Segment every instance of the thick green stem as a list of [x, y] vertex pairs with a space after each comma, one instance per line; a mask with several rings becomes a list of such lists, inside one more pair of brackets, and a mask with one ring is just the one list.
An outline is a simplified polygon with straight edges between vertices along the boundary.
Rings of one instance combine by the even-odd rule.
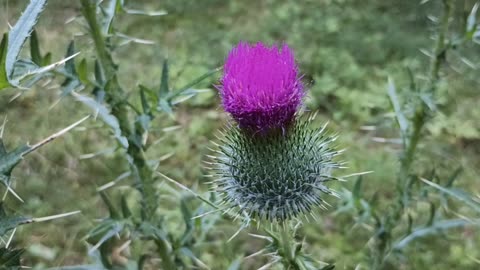
[[[111, 112], [118, 120], [120, 129], [122, 134], [128, 141], [127, 153], [131, 171], [136, 180], [136, 187], [142, 195], [141, 204], [142, 208], [141, 212], [142, 220], [149, 222], [154, 220], [157, 202], [157, 198], [154, 185], [155, 179], [154, 172], [152, 168], [148, 163], [142, 146], [137, 143], [134, 139], [141, 137], [140, 131], [136, 129], [132, 123], [130, 116], [129, 106], [126, 100], [126, 96], [125, 92], [121, 87], [116, 76], [117, 70], [106, 43], [105, 38], [101, 32], [96, 15], [96, 1], [86, 0], [81, 0], [83, 14], [88, 23], [102, 71], [106, 81], [104, 88], [106, 96], [106, 102], [111, 106]], [[159, 254], [162, 259], [162, 265], [164, 269], [172, 270], [176, 268], [175, 264], [170, 255], [171, 251], [169, 246], [166, 240], [156, 240], [156, 244], [159, 250]]]
[[155, 190], [153, 184], [155, 177], [152, 169], [148, 164], [142, 146], [137, 144], [133, 139], [141, 136], [131, 123], [128, 104], [125, 102], [126, 96], [124, 91], [119, 84], [116, 74], [116, 67], [106, 46], [105, 39], [102, 34], [99, 27], [96, 16], [96, 3], [89, 0], [81, 0], [84, 15], [89, 25], [97, 54], [100, 61], [101, 68], [107, 81], [104, 87], [106, 95], [106, 101], [111, 107], [111, 113], [119, 120], [119, 126], [123, 136], [128, 139], [129, 144], [127, 149], [127, 153], [130, 158], [129, 160], [132, 171], [137, 178], [137, 188], [142, 194], [142, 216], [144, 220], [150, 221], [154, 216], [156, 200], [155, 195]]
[[287, 227], [280, 229], [281, 238], [281, 245], [279, 254], [282, 258], [282, 261], [285, 269], [301, 270], [305, 270], [307, 269], [300, 257], [297, 257], [295, 253], [296, 242], [292, 234], [293, 232]]
[[[444, 12], [442, 17], [439, 31], [433, 51], [433, 55], [430, 63], [428, 83], [426, 90], [428, 94], [433, 96], [435, 94], [440, 76], [440, 68], [445, 59], [447, 47], [446, 40], [446, 36], [448, 32], [450, 19], [453, 13], [453, 0], [443, 0], [444, 4]], [[424, 126], [426, 122], [428, 108], [424, 101], [419, 101], [412, 120], [412, 126], [411, 131], [406, 141], [407, 143], [401, 162], [401, 172], [407, 173], [407, 175], [399, 175], [403, 178], [399, 181], [406, 181], [405, 176], [407, 176], [411, 169], [411, 165], [413, 161], [417, 146]]]
[[[400, 169], [397, 180], [400, 196], [399, 205], [391, 209], [384, 222], [384, 230], [389, 236], [403, 215], [406, 206], [409, 189], [409, 179], [418, 144], [421, 138], [423, 129], [428, 119], [428, 106], [423, 100], [417, 100], [415, 104], [415, 109], [413, 117], [411, 118], [409, 131], [404, 139], [405, 143], [405, 149], [400, 160]], [[448, 46], [446, 42], [446, 37], [448, 33], [450, 19], [453, 14], [453, 0], [443, 0], [443, 14], [441, 18], [438, 34], [434, 47], [429, 69], [429, 76], [424, 93], [431, 96], [435, 94], [440, 76], [440, 68], [445, 59]], [[386, 258], [390, 252], [389, 247], [390, 237], [383, 237], [377, 236], [374, 251], [374, 256], [372, 264], [372, 269], [377, 270], [382, 269]]]
[[292, 264], [293, 260], [292, 245], [292, 238], [289, 233], [289, 230], [285, 228], [282, 228], [280, 234], [281, 232], [281, 236], [282, 246], [283, 252], [282, 252], [284, 264], [287, 270], [288, 269], [289, 269]]
[[445, 59], [447, 46], [446, 41], [446, 36], [448, 32], [450, 20], [453, 14], [454, 9], [453, 6], [453, 0], [443, 0], [444, 9], [444, 13], [441, 19], [440, 30], [438, 31], [438, 35], [435, 46], [434, 50], [434, 54], [432, 58], [431, 57], [429, 80], [429, 84], [428, 91], [435, 92], [440, 75], [440, 69], [441, 65]]
[[166, 241], [160, 239], [155, 241], [155, 242], [157, 246], [160, 257], [162, 261], [161, 261], [163, 269], [168, 270], [173, 269], [171, 270], [177, 269], [172, 257], [170, 256], [171, 250]]
[[102, 34], [96, 18], [96, 10], [97, 6], [93, 1], [87, 0], [81, 0], [82, 8], [82, 13], [86, 20], [89, 26], [94, 43], [96, 52], [104, 72], [106, 76], [107, 80], [116, 73], [116, 68], [114, 64], [105, 42], [105, 39]]

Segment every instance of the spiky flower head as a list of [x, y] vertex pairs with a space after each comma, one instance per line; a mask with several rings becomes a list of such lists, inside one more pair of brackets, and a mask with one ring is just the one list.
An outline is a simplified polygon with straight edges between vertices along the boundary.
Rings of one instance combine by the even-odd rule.
[[310, 120], [299, 120], [292, 125], [286, 134], [279, 132], [265, 136], [251, 136], [235, 126], [229, 127], [223, 137], [214, 157], [214, 182], [215, 188], [222, 196], [222, 204], [239, 213], [244, 213], [254, 219], [281, 222], [310, 214], [316, 207], [324, 207], [325, 202], [322, 194], [337, 195], [327, 187], [326, 183], [335, 178], [331, 176], [331, 170], [340, 166], [333, 158], [340, 153], [331, 147], [335, 137], [327, 135], [324, 128], [320, 129], [310, 127]]
[[214, 173], [214, 187], [221, 195], [221, 203], [228, 209], [254, 219], [281, 222], [312, 213], [315, 207], [324, 207], [324, 200], [322, 194], [336, 194], [325, 185], [329, 180], [336, 179], [331, 174], [332, 169], [340, 166], [333, 159], [339, 153], [333, 149], [331, 143], [336, 139], [326, 134], [323, 128], [311, 128], [311, 118], [300, 117], [298, 110], [301, 105], [304, 94], [303, 86], [299, 78], [292, 51], [285, 45], [280, 49], [273, 45], [270, 49], [261, 43], [251, 46], [245, 43], [241, 43], [232, 50], [227, 59], [220, 89], [224, 108], [239, 125], [230, 124], [222, 138], [212, 162]]
[[224, 73], [219, 88], [224, 108], [236, 121], [242, 129], [249, 130], [255, 133], [265, 133], [273, 129], [285, 129], [292, 121], [297, 110], [301, 105], [304, 94], [303, 85], [300, 79], [292, 50], [285, 43], [281, 48], [275, 45], [268, 47], [260, 42], [254, 45], [242, 42], [232, 49], [225, 62]]

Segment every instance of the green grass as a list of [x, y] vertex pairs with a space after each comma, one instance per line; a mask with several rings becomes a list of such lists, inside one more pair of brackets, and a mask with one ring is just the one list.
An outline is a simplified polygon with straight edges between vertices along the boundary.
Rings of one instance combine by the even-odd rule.
[[[420, 76], [429, 60], [418, 49], [430, 47], [431, 25], [426, 18], [426, 14], [435, 14], [437, 7], [433, 4], [419, 6], [417, 1], [362, 1], [358, 0], [318, 1], [225, 1], [215, 0], [201, 1], [171, 0], [158, 2], [145, 0], [136, 2], [139, 7], [150, 9], [166, 9], [170, 15], [157, 18], [121, 15], [116, 28], [125, 34], [156, 41], [154, 46], [128, 44], [117, 49], [116, 58], [120, 64], [121, 80], [132, 93], [139, 82], [152, 87], [159, 84], [162, 61], [167, 55], [172, 66], [173, 86], [181, 86], [195, 77], [222, 64], [223, 59], [232, 45], [241, 40], [275, 42], [285, 41], [294, 49], [310, 92], [307, 102], [310, 109], [319, 111], [318, 124], [330, 120], [330, 129], [340, 133], [340, 146], [348, 149], [343, 157], [350, 167], [344, 172], [375, 171], [364, 179], [364, 192], [367, 197], [377, 194], [380, 206], [387, 207], [392, 200], [399, 149], [397, 145], [374, 142], [375, 137], [398, 137], [386, 92], [387, 75], [393, 76], [401, 92], [408, 82], [407, 67]], [[27, 247], [25, 265], [34, 265], [38, 268], [87, 262], [86, 246], [82, 239], [98, 218], [107, 214], [96, 192], [97, 187], [115, 178], [126, 170], [127, 164], [118, 154], [110, 154], [91, 159], [79, 159], [81, 155], [100, 151], [116, 145], [114, 139], [100, 127], [100, 121], [89, 121], [86, 130], [76, 130], [28, 157], [15, 172], [16, 190], [26, 200], [23, 205], [9, 198], [9, 206], [19, 214], [42, 216], [82, 209], [81, 215], [42, 224], [21, 227], [15, 237], [15, 245]], [[427, 139], [421, 145], [415, 167], [426, 172], [435, 168], [443, 177], [461, 165], [465, 171], [456, 182], [460, 187], [479, 193], [476, 182], [480, 174], [480, 129], [478, 101], [478, 76], [461, 64], [456, 56], [451, 61], [462, 72], [448, 72], [448, 80], [439, 89], [440, 113], [426, 129]], [[161, 162], [159, 170], [184, 184], [206, 190], [202, 161], [215, 134], [227, 118], [219, 105], [217, 95], [211, 86], [219, 78], [213, 78], [200, 84], [199, 88], [212, 88], [210, 92], [202, 94], [180, 107], [174, 120], [157, 119], [159, 127], [180, 125], [181, 129], [156, 135], [166, 137], [150, 154], [151, 158], [174, 154]], [[58, 89], [37, 87], [12, 102], [7, 101], [17, 92], [10, 90], [0, 94], [0, 117], [8, 116], [5, 136], [8, 147], [24, 142], [35, 142], [79, 119], [89, 112], [84, 106], [68, 97], [51, 109], [47, 109], [58, 99]], [[307, 249], [318, 259], [336, 263], [338, 269], [351, 269], [365, 260], [369, 228], [353, 227], [353, 219], [347, 214], [331, 215], [335, 209], [321, 213], [320, 221], [305, 226]], [[411, 245], [391, 269], [478, 269], [478, 263], [471, 258], [480, 258], [479, 236], [477, 230], [465, 229], [426, 238]], [[53, 51], [53, 60], [62, 58], [67, 44], [81, 26], [77, 23], [63, 24], [69, 17], [79, 14], [78, 4], [51, 0], [40, 20], [38, 27], [42, 51]], [[262, 247], [262, 243], [242, 233], [230, 243], [224, 243], [238, 229], [238, 224], [221, 220], [211, 239], [213, 244], [206, 248], [201, 259], [214, 269], [224, 269], [240, 255], [253, 253]], [[8, 14], [5, 0], [0, 3], [0, 30], [6, 31], [6, 19], [17, 18], [27, 1], [8, 1]], [[85, 37], [76, 37], [83, 56], [91, 60], [92, 52]], [[262, 265], [263, 259], [248, 259], [243, 264], [243, 269], [253, 269]], [[479, 46], [465, 50], [478, 63]], [[181, 217], [172, 213], [170, 226], [175, 229]], [[337, 189], [352, 189], [353, 181], [336, 185]], [[372, 125], [377, 129], [368, 131], [361, 127]], [[468, 210], [459, 208], [458, 213], [469, 214]], [[45, 252], [50, 250], [55, 254], [50, 258]], [[128, 178], [121, 185], [132, 183]]]

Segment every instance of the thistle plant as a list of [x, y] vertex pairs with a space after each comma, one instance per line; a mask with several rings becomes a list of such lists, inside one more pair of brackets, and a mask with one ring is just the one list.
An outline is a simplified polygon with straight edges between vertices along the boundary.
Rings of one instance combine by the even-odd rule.
[[[452, 170], [452, 174], [445, 179], [441, 179], [433, 170], [418, 170], [415, 166], [416, 158], [420, 153], [418, 146], [426, 136], [425, 127], [434, 117], [438, 109], [436, 99], [439, 86], [446, 77], [443, 72], [448, 70], [450, 53], [470, 41], [478, 43], [479, 27], [476, 21], [478, 3], [474, 6], [464, 20], [463, 33], [452, 34], [452, 26], [455, 19], [454, 13], [455, 1], [451, 0], [440, 1], [442, 12], [435, 22], [435, 31], [433, 47], [427, 55], [431, 58], [423, 81], [417, 80], [410, 70], [410, 85], [403, 96], [399, 95], [397, 88], [391, 77], [388, 82], [388, 93], [399, 129], [400, 140], [403, 147], [399, 156], [399, 167], [396, 177], [395, 201], [384, 211], [378, 210], [376, 206], [361, 198], [361, 192], [362, 178], [358, 179], [349, 202], [361, 216], [356, 217], [360, 224], [371, 218], [373, 222], [373, 234], [369, 242], [370, 252], [369, 269], [390, 269], [394, 266], [393, 255], [401, 253], [405, 248], [415, 240], [428, 235], [434, 235], [444, 230], [475, 225], [478, 225], [478, 221], [455, 217], [449, 217], [448, 203], [445, 199], [438, 202], [428, 187], [421, 185], [422, 181], [447, 193], [460, 174], [460, 170]], [[436, 178], [439, 183], [433, 183], [424, 178]], [[430, 206], [427, 211], [421, 208], [423, 202]], [[462, 196], [467, 201], [471, 204], [471, 198]], [[442, 187], [443, 184], [449, 188]]]
[[[82, 14], [87, 26], [87, 31], [94, 45], [94, 71], [91, 75], [86, 71], [87, 59], [83, 59], [78, 66], [72, 60], [66, 64], [68, 68], [63, 90], [95, 111], [111, 131], [118, 144], [118, 149], [128, 164], [128, 171], [120, 176], [119, 180], [130, 177], [134, 180], [131, 186], [140, 196], [134, 212], [123, 194], [118, 206], [110, 200], [109, 189], [117, 184], [115, 180], [97, 189], [110, 214], [88, 233], [86, 239], [91, 245], [90, 254], [99, 253], [101, 267], [109, 269], [126, 269], [132, 265], [140, 269], [150, 265], [164, 269], [184, 269], [192, 267], [207, 268], [192, 251], [195, 241], [190, 211], [185, 209], [185, 198], [179, 197], [177, 203], [182, 204], [183, 209], [182, 213], [186, 229], [180, 236], [171, 233], [164, 223], [165, 215], [157, 213], [161, 204], [156, 183], [160, 180], [155, 171], [158, 167], [159, 159], [151, 160], [147, 157], [147, 151], [151, 145], [148, 139], [154, 126], [153, 120], [157, 117], [173, 116], [173, 106], [179, 103], [178, 99], [186, 100], [196, 94], [194, 85], [217, 72], [216, 68], [181, 87], [173, 90], [169, 85], [169, 66], [167, 60], [163, 61], [160, 85], [157, 90], [141, 85], [133, 91], [129, 91], [119, 82], [118, 67], [112, 54], [119, 44], [112, 43], [111, 37], [131, 39], [117, 32], [114, 26], [117, 14], [122, 13], [142, 14], [148, 16], [163, 16], [166, 12], [145, 12], [129, 9], [124, 1], [110, 0], [107, 4], [89, 0], [81, 0]], [[151, 243], [156, 246], [156, 253], [160, 260], [159, 266], [146, 259], [151, 257], [150, 250], [141, 248], [133, 255], [129, 254], [130, 247], [138, 242]], [[84, 87], [92, 90], [92, 95], [77, 93]], [[68, 55], [74, 54], [74, 40], [67, 51]], [[129, 100], [131, 93], [135, 93], [136, 100]]]
[[[0, 269], [7, 269], [11, 270], [24, 268], [21, 258], [25, 249], [14, 244], [14, 237], [18, 227], [22, 225], [52, 220], [77, 214], [81, 211], [75, 211], [43, 217], [34, 217], [18, 214], [16, 209], [12, 212], [7, 199], [11, 196], [22, 203], [24, 202], [24, 196], [15, 192], [15, 187], [19, 180], [15, 179], [14, 171], [17, 167], [28, 155], [65, 134], [79, 125], [89, 118], [88, 116], [34, 144], [23, 143], [10, 150], [6, 147], [4, 135], [8, 133], [7, 128], [7, 116], [0, 127], [0, 188], [3, 192], [0, 202]], [[61, 66], [67, 59], [51, 64], [50, 57], [41, 55], [38, 49], [38, 43], [33, 43], [31, 51], [31, 59], [20, 59], [20, 53], [27, 38], [32, 34], [32, 39], [36, 39], [36, 35], [33, 29], [47, 1], [32, 1], [10, 31], [3, 35], [0, 45], [0, 91], [11, 89], [26, 91], [31, 86], [40, 80], [48, 76], [51, 71]], [[21, 93], [13, 96], [18, 97]], [[24, 181], [29, 179], [20, 179]]]
[[[13, 94], [13, 102], [34, 85], [41, 86], [47, 100], [57, 97], [56, 103], [82, 103], [93, 114], [35, 144], [21, 143], [12, 147], [9, 126], [21, 124], [21, 118], [0, 122], [0, 231], [0, 269], [19, 269], [32, 261], [34, 268], [44, 268], [44, 257], [38, 266], [35, 251], [17, 243], [18, 226], [80, 213], [67, 208], [68, 213], [38, 218], [21, 213], [12, 201], [28, 201], [28, 194], [16, 187], [29, 180], [18, 177], [18, 164], [28, 162], [32, 152], [81, 124], [83, 129], [102, 139], [90, 146], [101, 148], [78, 159], [95, 158], [97, 164], [110, 165], [105, 153], [119, 157], [114, 169], [99, 173], [76, 171], [72, 175], [87, 175], [99, 185], [94, 191], [101, 201], [95, 216], [79, 219], [85, 224], [83, 238], [70, 238], [54, 261], [49, 262], [54, 269], [117, 270], [164, 269], [258, 269], [332, 270], [335, 266], [317, 259], [337, 260], [337, 267], [374, 270], [405, 268], [405, 261], [411, 258], [407, 248], [422, 241], [415, 242], [426, 235], [436, 236], [446, 230], [480, 225], [478, 217], [455, 213], [460, 209], [480, 213], [479, 197], [456, 189], [455, 183], [462, 169], [453, 170], [445, 179], [434, 164], [423, 164], [419, 157], [425, 149], [422, 145], [437, 111], [437, 97], [441, 96], [453, 57], [462, 53], [457, 49], [470, 41], [480, 44], [479, 3], [468, 9], [463, 21], [455, 19], [457, 1], [468, 7], [470, 1], [439, 0], [440, 16], [431, 20], [436, 24], [432, 50], [421, 50], [430, 58], [423, 76], [411, 70], [407, 87], [388, 79], [388, 95], [398, 128], [399, 158], [396, 172], [372, 156], [361, 156], [355, 166], [377, 161], [379, 168], [369, 168], [391, 176], [393, 186], [370, 188], [366, 193], [374, 193], [371, 199], [362, 194], [367, 177], [359, 177], [351, 191], [345, 188], [340, 194], [333, 190], [333, 182], [363, 173], [337, 176], [344, 163], [339, 160], [342, 151], [337, 149], [336, 136], [314, 120], [316, 114], [307, 111], [307, 94], [336, 118], [348, 115], [344, 139], [353, 138], [367, 139], [370, 134], [359, 134], [352, 126], [384, 111], [387, 102], [370, 100], [383, 85], [378, 86], [379, 61], [397, 57], [396, 49], [417, 50], [417, 39], [394, 42], [410, 31], [380, 33], [393, 18], [374, 18], [371, 23], [364, 15], [384, 13], [389, 4], [360, 1], [318, 1], [307, 5], [301, 1], [271, 1], [271, 5], [251, 5], [257, 1], [160, 1], [161, 8], [172, 9], [172, 15], [163, 10], [141, 11], [158, 3], [153, 1], [99, 0], [79, 0], [74, 9], [65, 1], [61, 8], [69, 8], [67, 14], [80, 10], [65, 25], [56, 18], [51, 21], [53, 32], [72, 27], [75, 33], [57, 61], [58, 52], [46, 53], [40, 50], [41, 37], [34, 29], [41, 12], [61, 2], [46, 4], [47, 0], [24, 0], [31, 3], [0, 41], [0, 95]], [[205, 144], [222, 115], [213, 109], [215, 89], [208, 98], [208, 111], [191, 103], [179, 104], [201, 92], [195, 85], [220, 71], [224, 72], [216, 86], [224, 110], [229, 116], [208, 157], [210, 188], [196, 184], [202, 181], [200, 167], [174, 155], [178, 152], [200, 159], [208, 150]], [[242, 11], [253, 7], [269, 8], [260, 18], [266, 27], [251, 32], [258, 40], [287, 39], [290, 45], [301, 48], [305, 68], [301, 73], [293, 51], [289, 45], [239, 42], [227, 55], [222, 68], [212, 68], [222, 63], [217, 54], [189, 41], [200, 39], [217, 50], [236, 41], [242, 26], [234, 19], [252, 19]], [[197, 7], [222, 12], [209, 21], [193, 40], [187, 28], [198, 18]], [[150, 66], [142, 47], [163, 39], [163, 34], [148, 36], [149, 40], [128, 36], [150, 30], [165, 31], [165, 44], [155, 44]], [[355, 222], [354, 226], [339, 217], [323, 217], [331, 199], [342, 204], [335, 213], [350, 210]], [[356, 23], [360, 20], [376, 32], [339, 31], [344, 21]], [[360, 141], [355, 143], [351, 155], [380, 151]], [[78, 193], [68, 200], [76, 207], [97, 202]], [[132, 81], [155, 72], [156, 85], [139, 84]], [[417, 7], [409, 3], [396, 7], [395, 14], [408, 11], [411, 16]], [[361, 43], [381, 47], [380, 57], [368, 54], [372, 47], [360, 48]], [[264, 243], [235, 238], [244, 230]], [[197, 77], [189, 78], [191, 70], [210, 70]], [[329, 10], [316, 17], [318, 12], [307, 12], [314, 6]], [[167, 131], [179, 127], [178, 138], [169, 138]], [[189, 175], [178, 182], [169, 177], [173, 174]], [[447, 195], [459, 199], [463, 204], [452, 204]], [[30, 55], [21, 51], [25, 44], [30, 44]], [[92, 188], [83, 182], [78, 192]], [[461, 58], [471, 67], [477, 61]], [[151, 16], [173, 16], [150, 21]], [[50, 123], [61, 118], [50, 113]], [[435, 1], [426, 0], [421, 5], [434, 5]], [[79, 261], [82, 265], [59, 266]], [[294, 24], [295, 16], [306, 18]], [[31, 117], [28, 107], [22, 117]], [[209, 28], [213, 25], [221, 25], [222, 30]], [[25, 249], [29, 258], [20, 259]], [[202, 133], [194, 131], [200, 122]], [[80, 255], [79, 248], [85, 248], [85, 256]], [[217, 77], [204, 84], [210, 87]], [[132, 22], [130, 16], [143, 16]], [[72, 244], [74, 259], [69, 259]], [[102, 182], [106, 177], [113, 177], [112, 181]], [[165, 50], [175, 50], [166, 57]], [[428, 252], [438, 251], [428, 245]], [[188, 66], [182, 66], [183, 55]], [[437, 245], [438, 236], [431, 239]], [[358, 258], [364, 253], [365, 262]]]
[[[89, 59], [83, 58], [78, 64], [72, 59], [79, 54], [76, 50], [74, 39], [68, 45], [66, 58], [54, 64], [49, 64], [49, 55], [42, 56], [38, 47], [38, 38], [32, 30], [40, 13], [46, 4], [46, 0], [38, 0], [30, 3], [20, 21], [8, 35], [4, 35], [0, 48], [0, 91], [6, 87], [26, 88], [46, 76], [63, 79], [61, 86], [61, 97], [71, 96], [93, 110], [95, 115], [105, 122], [118, 144], [118, 148], [129, 165], [129, 170], [114, 181], [98, 188], [99, 195], [107, 207], [109, 216], [102, 219], [84, 238], [89, 245], [89, 253], [98, 259], [95, 264], [78, 266], [83, 269], [132, 269], [142, 269], [147, 265], [161, 267], [147, 259], [151, 256], [149, 250], [140, 250], [140, 255], [129, 253], [130, 247], [140, 241], [155, 245], [162, 269], [190, 268], [192, 265], [207, 268], [194, 254], [192, 250], [195, 243], [193, 232], [194, 226], [191, 220], [192, 214], [185, 205], [187, 199], [183, 197], [178, 198], [181, 205], [186, 229], [180, 236], [169, 233], [167, 228], [162, 225], [164, 218], [156, 213], [160, 203], [156, 183], [159, 179], [155, 172], [159, 160], [147, 160], [146, 151], [151, 145], [147, 139], [155, 116], [161, 113], [165, 116], [173, 114], [172, 107], [180, 102], [175, 99], [185, 100], [196, 94], [196, 90], [192, 88], [197, 83], [217, 72], [217, 69], [210, 71], [182, 87], [175, 89], [169, 88], [169, 63], [164, 60], [159, 90], [154, 90], [142, 84], [135, 92], [138, 100], [129, 101], [127, 93], [118, 80], [118, 67], [115, 63], [112, 54], [117, 45], [111, 42], [111, 37], [115, 36], [132, 41], [130, 37], [118, 34], [113, 27], [117, 13], [132, 13], [153, 16], [165, 15], [165, 12], [144, 12], [137, 10], [130, 10], [123, 1], [111, 0], [106, 8], [105, 3], [87, 0], [80, 0], [84, 20], [83, 25], [92, 38], [94, 55], [92, 72], [88, 73]], [[19, 163], [24, 156], [76, 126], [88, 118], [88, 116], [77, 123], [33, 146], [23, 145], [10, 152], [6, 151], [0, 136], [0, 180], [6, 187], [6, 194], [11, 193], [17, 196], [10, 186], [10, 175], [13, 167]], [[140, 195], [137, 211], [133, 211], [123, 194], [117, 207], [106, 191], [118, 181], [130, 176], [135, 180], [132, 185]], [[4, 237], [7, 232], [22, 224], [47, 220], [77, 213], [78, 211], [51, 217], [35, 218], [16, 216], [7, 216], [0, 203], [0, 237]], [[32, 61], [17, 61], [20, 50], [31, 32], [31, 43]], [[13, 260], [17, 262], [19, 252], [0, 249], [0, 268], [4, 266], [2, 260]], [[79, 92], [85, 88], [92, 90], [92, 96]], [[136, 102], [140, 105], [141, 109], [137, 108]], [[0, 135], [4, 133], [1, 127]]]
[[[262, 43], [251, 45], [242, 42], [232, 49], [225, 62], [224, 74], [218, 87], [225, 111], [229, 113], [233, 119], [228, 125], [221, 138], [212, 163], [214, 172], [213, 189], [221, 195], [220, 205], [224, 206], [226, 212], [242, 218], [247, 222], [263, 222], [279, 224], [284, 227], [281, 241], [285, 248], [292, 244], [288, 237], [288, 221], [300, 219], [309, 215], [315, 217], [315, 208], [325, 208], [324, 194], [337, 195], [325, 185], [334, 178], [331, 171], [341, 165], [334, 158], [341, 152], [335, 150], [333, 144], [336, 138], [326, 133], [325, 126], [319, 129], [311, 127], [313, 117], [302, 118], [300, 111], [305, 93], [304, 87], [291, 49], [286, 45], [268, 47]], [[283, 262], [287, 269], [292, 266], [296, 270], [299, 264], [293, 260], [287, 260]]]

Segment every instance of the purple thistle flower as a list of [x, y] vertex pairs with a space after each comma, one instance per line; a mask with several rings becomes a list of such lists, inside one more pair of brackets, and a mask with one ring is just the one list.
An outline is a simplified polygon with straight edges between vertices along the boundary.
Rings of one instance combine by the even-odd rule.
[[238, 123], [241, 128], [257, 133], [265, 133], [271, 130], [279, 129], [284, 130], [294, 118], [297, 110], [301, 105], [304, 94], [304, 90], [292, 50], [285, 44], [280, 48], [274, 45], [270, 48], [260, 42], [255, 45], [250, 45], [241, 41], [229, 54], [224, 65], [224, 74], [221, 80], [221, 84], [218, 88], [220, 92], [224, 108]]

